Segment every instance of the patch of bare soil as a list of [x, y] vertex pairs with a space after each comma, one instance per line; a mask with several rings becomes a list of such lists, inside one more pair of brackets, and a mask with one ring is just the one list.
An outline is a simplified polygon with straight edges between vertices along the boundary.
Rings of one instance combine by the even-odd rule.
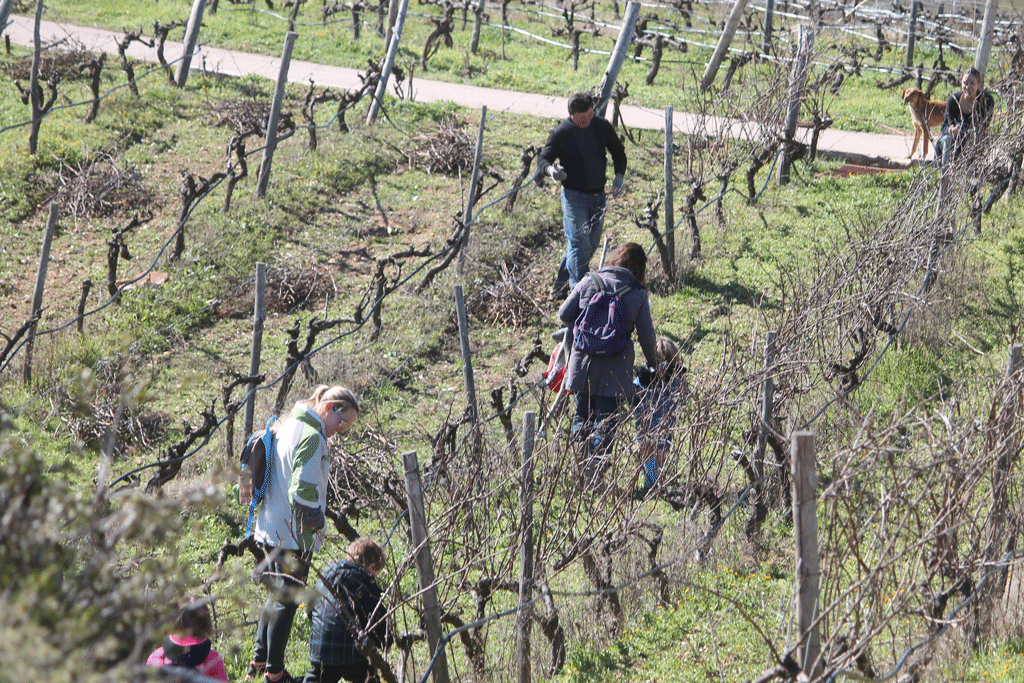
[[894, 172], [897, 170], [868, 166], [850, 164], [846, 164], [834, 170], [817, 174], [820, 177], [832, 177], [845, 178], [853, 175], [876, 174]]

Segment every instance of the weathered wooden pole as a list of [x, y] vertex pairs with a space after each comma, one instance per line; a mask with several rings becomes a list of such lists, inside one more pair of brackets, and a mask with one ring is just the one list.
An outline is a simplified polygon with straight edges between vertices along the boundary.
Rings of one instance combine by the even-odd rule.
[[993, 39], [993, 33], [994, 25], [999, 7], [999, 0], [987, 0], [982, 27], [981, 35], [974, 65], [981, 72], [983, 82], [990, 56]]
[[615, 84], [633, 37], [640, 9], [640, 3], [629, 0], [626, 6], [619, 34], [611, 55], [608, 66], [599, 87], [600, 93], [598, 104], [595, 108], [595, 113], [603, 117], [609, 99], [614, 89]]
[[774, 13], [774, 8], [775, 4], [774, 0], [767, 0], [764, 22], [764, 33], [762, 47], [762, 54], [769, 55], [772, 45], [772, 37]]
[[916, 26], [919, 8], [922, 0], [911, 0], [911, 9], [908, 30], [908, 40], [905, 64], [908, 69], [913, 67], [913, 65], [916, 37]]
[[667, 105], [665, 112], [664, 168], [664, 187], [665, 197], [664, 206], [665, 228], [664, 232], [666, 249], [668, 254], [671, 272], [665, 274], [670, 280], [674, 279], [676, 268], [675, 269], [674, 212], [673, 148], [674, 144], [674, 111], [672, 105]]
[[286, 36], [274, 97], [268, 121], [264, 147], [261, 163], [259, 169], [256, 196], [262, 198], [266, 194], [273, 157], [276, 148], [277, 134], [281, 108], [287, 84], [287, 79], [292, 51], [298, 34], [289, 30]]
[[461, 285], [455, 285], [455, 296], [463, 362], [463, 370], [464, 384], [467, 397], [467, 409], [470, 415], [474, 459], [479, 458], [481, 451], [481, 436], [479, 427], [477, 406], [469, 340], [468, 325], [468, 319]]
[[[249, 377], [256, 377], [260, 372], [262, 340], [265, 318], [266, 262], [257, 262], [256, 267], [255, 292], [253, 320], [253, 335], [251, 349]], [[244, 415], [243, 433], [245, 440], [252, 434], [253, 428], [255, 399], [256, 395], [255, 386], [250, 386], [250, 394], [246, 400]]]
[[441, 618], [437, 595], [431, 552], [428, 537], [418, 460], [414, 450], [402, 454], [405, 476], [412, 546], [417, 568], [418, 584], [423, 605], [423, 618], [431, 657], [438, 655], [436, 663], [432, 671], [435, 683], [448, 683], [449, 677], [445, 650], [439, 650], [442, 640]]
[[788, 184], [792, 153], [792, 147], [796, 132], [800, 108], [804, 93], [804, 86], [807, 76], [807, 67], [815, 36], [813, 28], [808, 25], [799, 25], [798, 52], [791, 71], [786, 120], [785, 125], [785, 139], [779, 152], [778, 181], [780, 185]]
[[0, 34], [2, 34], [7, 27], [13, 4], [13, 0], [0, 0]]
[[529, 411], [524, 414], [520, 476], [519, 498], [521, 522], [520, 561], [519, 608], [516, 617], [516, 648], [518, 683], [531, 683], [530, 654], [530, 625], [529, 611], [525, 606], [533, 599], [533, 500], [534, 452], [536, 413]]
[[191, 59], [196, 47], [201, 26], [206, 0], [194, 0], [184, 39], [184, 53], [180, 62], [176, 82], [177, 87], [182, 88], [186, 85], [189, 74]]
[[721, 63], [727, 53], [738, 26], [742, 18], [743, 11], [747, 4], [747, 0], [735, 0], [734, 4], [716, 47], [706, 67], [701, 83], [701, 90], [707, 91], [714, 81]]
[[763, 392], [760, 418], [761, 422], [757, 440], [756, 452], [753, 466], [756, 478], [760, 479], [764, 473], [764, 459], [766, 448], [767, 435], [770, 428], [773, 412], [774, 394], [774, 386], [771, 374], [771, 369], [774, 363], [774, 342], [777, 332], [771, 331], [766, 334], [765, 353], [765, 369], [766, 375], [763, 385]]
[[[37, 319], [41, 314], [50, 250], [58, 219], [58, 206], [56, 202], [50, 202], [48, 219], [42, 243], [32, 302], [31, 317]], [[31, 382], [32, 368], [32, 355], [38, 319], [30, 326], [25, 344], [25, 360], [23, 368], [23, 380], [26, 385]]]
[[384, 63], [381, 69], [380, 78], [372, 100], [369, 105], [366, 122], [368, 126], [374, 124], [385, 94], [390, 76], [397, 56], [398, 46], [401, 40], [404, 25], [408, 11], [409, 0], [402, 0], [398, 12], [397, 21], [391, 34], [391, 38]]
[[796, 578], [797, 616], [799, 641], [798, 660], [802, 669], [812, 680], [816, 680], [821, 670], [820, 654], [821, 650], [818, 616], [820, 577], [816, 511], [817, 489], [814, 436], [813, 432], [799, 431], [793, 434], [791, 452], [793, 475], [793, 511], [796, 557]]
[[481, 109], [481, 116], [475, 150], [473, 168], [470, 183], [469, 193], [467, 197], [462, 220], [464, 226], [456, 263], [456, 273], [460, 274], [464, 263], [466, 251], [468, 247], [472, 213], [480, 180], [480, 168], [482, 160], [482, 149], [487, 110], [486, 104]]
[[37, 0], [36, 4], [33, 33], [33, 56], [30, 69], [29, 96], [32, 120], [29, 141], [29, 153], [35, 155], [37, 151], [39, 133], [42, 116], [42, 95], [39, 83], [39, 74], [41, 62], [41, 21], [43, 6], [43, 0]]

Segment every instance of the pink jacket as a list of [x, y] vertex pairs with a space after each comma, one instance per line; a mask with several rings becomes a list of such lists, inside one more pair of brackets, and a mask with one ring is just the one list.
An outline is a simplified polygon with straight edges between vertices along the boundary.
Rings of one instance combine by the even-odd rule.
[[[201, 674], [220, 681], [229, 682], [223, 658], [215, 649], [211, 648], [208, 655], [203, 663], [195, 667]], [[154, 666], [164, 666], [171, 665], [172, 661], [165, 656], [164, 648], [160, 647], [153, 651], [147, 660], [147, 665]], [[168, 637], [174, 643], [183, 647], [190, 647], [201, 643], [206, 639], [173, 634]]]

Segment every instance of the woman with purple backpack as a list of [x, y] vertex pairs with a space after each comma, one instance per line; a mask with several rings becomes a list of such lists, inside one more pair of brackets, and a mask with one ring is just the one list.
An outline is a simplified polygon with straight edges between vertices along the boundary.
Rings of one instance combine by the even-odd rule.
[[642, 247], [635, 243], [626, 243], [614, 250], [605, 265], [595, 275], [591, 273], [577, 284], [559, 310], [559, 317], [572, 341], [566, 344], [571, 350], [564, 380], [566, 389], [575, 396], [576, 407], [572, 428], [573, 441], [583, 445], [582, 461], [584, 486], [595, 486], [608, 465], [612, 442], [619, 419], [619, 407], [628, 404], [633, 394], [633, 372], [635, 353], [632, 335], [634, 329], [648, 366], [657, 366], [656, 339], [645, 283], [647, 257]]

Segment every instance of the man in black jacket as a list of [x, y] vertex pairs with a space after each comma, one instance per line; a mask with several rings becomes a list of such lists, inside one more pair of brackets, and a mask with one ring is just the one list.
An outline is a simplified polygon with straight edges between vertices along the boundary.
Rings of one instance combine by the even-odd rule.
[[608, 153], [612, 156], [614, 171], [612, 195], [618, 197], [625, 189], [624, 178], [627, 162], [624, 146], [608, 121], [595, 115], [593, 95], [581, 91], [571, 96], [568, 103], [569, 117], [551, 130], [548, 140], [539, 156], [539, 168], [547, 176], [562, 183], [561, 200], [563, 215], [563, 228], [568, 242], [552, 294], [563, 299], [589, 270], [589, 261], [599, 245], [606, 208], [605, 184]]
[[388, 631], [385, 618], [388, 611], [381, 599], [382, 592], [374, 577], [385, 567], [386, 559], [383, 549], [373, 540], [364, 537], [352, 542], [347, 551], [348, 560], [336, 560], [329, 565], [317, 585], [317, 590], [321, 595], [308, 610], [312, 621], [310, 641], [310, 668], [303, 679], [303, 683], [337, 683], [342, 679], [356, 683], [375, 683], [379, 681], [374, 668], [360, 648], [360, 640], [366, 639], [378, 648], [388, 647], [391, 643], [391, 635]]

